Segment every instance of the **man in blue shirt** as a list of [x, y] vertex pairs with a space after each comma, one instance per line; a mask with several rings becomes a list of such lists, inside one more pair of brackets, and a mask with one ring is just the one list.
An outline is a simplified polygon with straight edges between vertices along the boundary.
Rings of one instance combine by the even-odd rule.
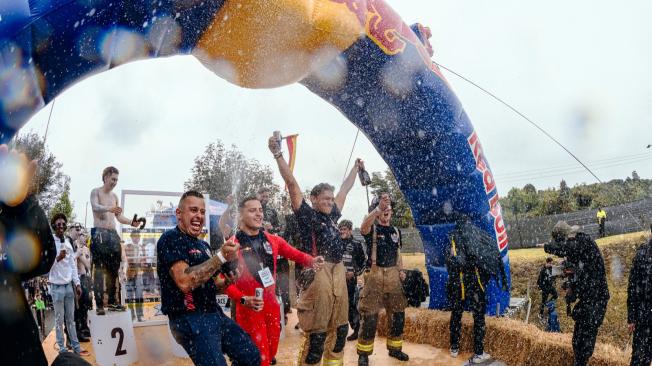
[[[224, 352], [231, 357], [233, 366], [258, 366], [260, 362], [260, 354], [249, 336], [234, 322], [223, 314], [217, 303], [218, 286], [224, 286], [224, 281], [217, 276], [227, 261], [237, 260], [237, 252], [239, 245], [227, 240], [215, 257], [211, 255], [209, 244], [199, 239], [203, 229], [206, 214], [204, 198], [200, 192], [188, 191], [182, 195], [176, 213], [178, 224], [174, 229], [166, 231], [159, 240], [157, 246], [158, 265], [157, 269], [161, 288], [162, 312], [168, 316], [170, 329], [175, 339], [186, 351], [195, 365], [226, 366]], [[236, 279], [234, 274], [226, 274], [227, 282]]]

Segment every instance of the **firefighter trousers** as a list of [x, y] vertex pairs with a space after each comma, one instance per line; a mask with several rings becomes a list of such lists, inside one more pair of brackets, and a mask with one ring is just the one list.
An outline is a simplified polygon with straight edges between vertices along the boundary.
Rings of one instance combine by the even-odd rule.
[[407, 300], [404, 295], [400, 279], [398, 266], [388, 267], [372, 266], [371, 270], [365, 274], [365, 283], [360, 295], [358, 307], [361, 318], [359, 335], [356, 352], [360, 355], [369, 355], [373, 353], [373, 347], [377, 326], [378, 312], [384, 307], [387, 314], [387, 322], [389, 329], [387, 340], [387, 350], [401, 350]]
[[314, 365], [319, 364], [323, 357], [323, 365], [343, 365], [343, 352], [348, 331], [348, 297], [345, 274], [346, 270], [342, 263], [334, 263], [326, 262], [320, 271], [316, 272], [314, 279], [308, 288], [301, 291], [297, 305], [297, 314], [304, 338], [299, 357], [298, 365]]

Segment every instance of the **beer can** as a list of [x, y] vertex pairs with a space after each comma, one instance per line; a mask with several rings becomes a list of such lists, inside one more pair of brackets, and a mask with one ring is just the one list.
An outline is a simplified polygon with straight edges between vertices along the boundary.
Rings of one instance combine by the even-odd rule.
[[274, 139], [278, 142], [279, 145], [279, 147], [282, 141], [281, 131], [280, 133], [280, 131], [274, 131], [273, 134]]
[[263, 297], [263, 293], [264, 289], [262, 288], [256, 288], [255, 291], [255, 297], [259, 299], [262, 299]]

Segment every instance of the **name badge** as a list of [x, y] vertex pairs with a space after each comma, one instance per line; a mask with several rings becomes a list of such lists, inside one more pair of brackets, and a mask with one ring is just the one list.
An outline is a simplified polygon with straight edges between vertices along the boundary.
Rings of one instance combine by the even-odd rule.
[[272, 274], [269, 268], [265, 267], [264, 269], [258, 271], [258, 273], [261, 279], [262, 283], [265, 288], [272, 286], [275, 282]]

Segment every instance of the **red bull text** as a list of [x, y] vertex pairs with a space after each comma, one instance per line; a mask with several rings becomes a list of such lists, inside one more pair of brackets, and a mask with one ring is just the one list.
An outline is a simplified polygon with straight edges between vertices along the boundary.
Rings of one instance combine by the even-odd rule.
[[508, 247], [508, 239], [506, 229], [502, 215], [501, 208], [494, 178], [492, 173], [485, 158], [481, 144], [475, 130], [467, 139], [476, 163], [476, 169], [481, 173], [486, 195], [487, 195], [490, 209], [490, 213], [494, 220], [494, 229], [499, 249], [501, 252]]

